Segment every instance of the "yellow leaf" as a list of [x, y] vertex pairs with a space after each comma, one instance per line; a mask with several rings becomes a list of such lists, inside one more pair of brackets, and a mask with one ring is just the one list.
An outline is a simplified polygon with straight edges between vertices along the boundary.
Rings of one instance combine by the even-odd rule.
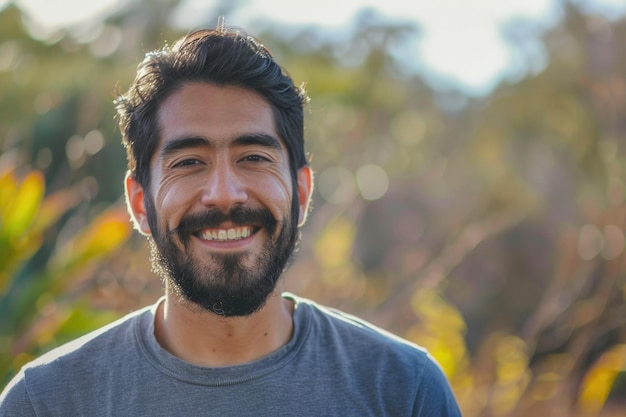
[[69, 272], [69, 270], [79, 267], [93, 260], [107, 255], [127, 240], [130, 235], [132, 230], [126, 209], [123, 207], [114, 207], [102, 213], [73, 239], [65, 245], [60, 255], [53, 260], [53, 267], [58, 271], [60, 268], [64, 272]]
[[102, 253], [107, 252], [117, 247], [129, 237], [131, 230], [128, 214], [125, 208], [117, 207], [106, 211], [99, 216], [86, 231], [76, 242], [79, 248], [84, 245], [86, 252]]
[[[13, 201], [14, 196], [16, 192], [17, 186], [17, 181], [12, 171], [7, 171], [0, 174], [0, 200], [3, 204], [0, 204], [0, 221], [5, 217], [6, 211], [8, 206], [7, 202]], [[0, 228], [2, 223], [0, 222]]]
[[44, 195], [45, 185], [43, 174], [38, 171], [32, 171], [27, 175], [19, 186], [13, 198], [9, 202], [5, 210], [4, 227], [5, 233], [10, 239], [18, 237], [25, 233], [31, 225], [40, 207]]
[[610, 393], [617, 376], [624, 368], [626, 361], [626, 345], [618, 345], [603, 354], [594, 365], [587, 373], [584, 378], [580, 394], [578, 400], [578, 407], [583, 411], [590, 414], [599, 412], [603, 407]]

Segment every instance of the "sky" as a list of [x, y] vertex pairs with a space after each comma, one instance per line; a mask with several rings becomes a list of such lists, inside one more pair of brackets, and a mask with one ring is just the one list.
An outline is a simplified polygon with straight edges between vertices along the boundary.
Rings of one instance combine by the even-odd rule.
[[[265, 0], [244, 0], [239, 2], [236, 14], [227, 17], [227, 23], [249, 29], [249, 24], [260, 18], [266, 18], [279, 24], [294, 25], [316, 25], [332, 33], [348, 26], [355, 13], [364, 7], [371, 7], [387, 18], [408, 20], [418, 22], [422, 33], [410, 42], [407, 56], [415, 56], [414, 61], [407, 63], [435, 84], [440, 83], [454, 86], [471, 95], [486, 95], [500, 80], [509, 78], [528, 69], [520, 69], [520, 61], [515, 56], [514, 51], [501, 34], [502, 26], [513, 19], [528, 19], [534, 22], [539, 30], [548, 27], [559, 18], [558, 0], [325, 0], [305, 1]], [[13, 0], [35, 21], [48, 28], [61, 27], [99, 18], [123, 6], [128, 0]], [[207, 17], [215, 8], [217, 0], [185, 0], [185, 4], [173, 18], [177, 23], [193, 28], [206, 22], [199, 21], [197, 17]], [[610, 18], [618, 17], [626, 13], [626, 0], [573, 0]], [[528, 39], [531, 50], [534, 46], [537, 62], [541, 62], [541, 51], [538, 42]], [[9, 0], [0, 0], [1, 6]]]

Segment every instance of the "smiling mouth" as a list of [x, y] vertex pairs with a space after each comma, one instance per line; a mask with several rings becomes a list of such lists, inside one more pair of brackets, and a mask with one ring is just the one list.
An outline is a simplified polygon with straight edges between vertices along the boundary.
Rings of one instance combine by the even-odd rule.
[[231, 241], [244, 239], [250, 236], [258, 231], [258, 228], [250, 226], [242, 226], [238, 227], [231, 228], [225, 229], [205, 229], [198, 232], [197, 236], [205, 240], [212, 241]]

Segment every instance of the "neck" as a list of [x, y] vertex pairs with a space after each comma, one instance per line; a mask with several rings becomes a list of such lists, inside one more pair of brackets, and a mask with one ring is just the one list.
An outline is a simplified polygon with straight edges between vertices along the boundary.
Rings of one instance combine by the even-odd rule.
[[281, 297], [279, 292], [270, 295], [264, 307], [256, 313], [246, 317], [222, 317], [206, 311], [201, 311], [181, 300], [174, 294], [167, 291], [165, 301], [158, 306], [155, 323], [155, 337], [161, 346], [174, 355], [190, 363], [202, 366], [215, 367], [240, 365], [263, 357], [285, 345], [291, 338], [293, 330], [293, 303]]

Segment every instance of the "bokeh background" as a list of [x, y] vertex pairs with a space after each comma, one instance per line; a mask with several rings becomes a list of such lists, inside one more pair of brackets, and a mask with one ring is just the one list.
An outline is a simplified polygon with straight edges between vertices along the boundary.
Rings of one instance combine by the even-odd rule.
[[[126, 90], [143, 55], [197, 27], [214, 27], [220, 14], [262, 40], [298, 83], [305, 82], [312, 101], [306, 114], [306, 141], [316, 174], [315, 207], [304, 230], [298, 257], [284, 279], [288, 290], [363, 317], [429, 349], [447, 373], [465, 416], [626, 416], [626, 269], [625, 240], [626, 29], [625, 4], [620, 1], [545, 1], [540, 12], [492, 16], [490, 30], [468, 4], [482, 4], [488, 12], [508, 2], [442, 1], [444, 10], [422, 10], [424, 18], [389, 12], [366, 1], [344, 17], [331, 2], [315, 2], [323, 20], [307, 23], [307, 9], [289, 17], [251, 12], [251, 1], [135, 0], [67, 3], [0, 0], [0, 386], [4, 386], [22, 365], [39, 354], [155, 300], [161, 293], [161, 282], [151, 273], [146, 240], [133, 232], [123, 203], [122, 184], [126, 163], [112, 104], [116, 90]], [[100, 4], [90, 16], [71, 19], [81, 4]], [[488, 32], [487, 40], [462, 43], [481, 29]], [[497, 39], [501, 58], [489, 49]], [[436, 26], [427, 17], [437, 15]]]

